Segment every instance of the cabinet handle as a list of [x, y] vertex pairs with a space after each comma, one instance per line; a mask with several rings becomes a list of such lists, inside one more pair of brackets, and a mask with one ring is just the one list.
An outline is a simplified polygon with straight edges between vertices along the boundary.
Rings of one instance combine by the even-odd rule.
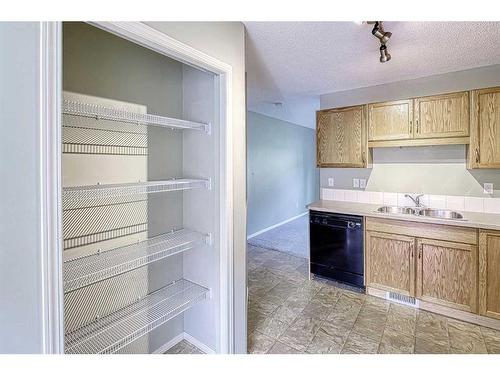
[[419, 133], [419, 120], [416, 120], [416, 133]]
[[420, 247], [418, 254], [418, 259], [421, 259], [422, 255], [422, 247]]
[[365, 151], [363, 151], [362, 154], [362, 162], [364, 166], [366, 163]]
[[477, 148], [475, 149], [476, 157], [476, 163], [479, 163], [480, 162], [480, 158], [479, 149]]
[[412, 131], [412, 120], [410, 120], [409, 123], [409, 132], [411, 135]]
[[410, 244], [410, 256], [413, 260], [414, 256], [414, 244]]

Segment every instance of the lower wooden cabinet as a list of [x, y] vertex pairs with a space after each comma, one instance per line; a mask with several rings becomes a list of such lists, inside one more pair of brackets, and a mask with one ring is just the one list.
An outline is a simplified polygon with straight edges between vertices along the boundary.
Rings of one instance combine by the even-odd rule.
[[393, 291], [410, 296], [414, 296], [414, 247], [415, 239], [411, 237], [400, 235], [376, 232], [366, 232], [366, 261], [367, 265], [366, 280], [366, 285], [380, 289], [389, 291]]
[[[367, 218], [365, 238], [365, 281], [367, 288], [379, 291], [392, 291], [419, 299], [423, 303], [442, 309], [451, 309], [477, 314], [480, 310], [478, 301], [482, 301], [481, 308], [483, 313], [490, 317], [500, 318], [500, 274], [496, 271], [500, 269], [500, 232], [485, 232], [481, 234], [481, 261], [478, 260], [478, 233], [477, 229], [446, 225], [428, 224], [376, 218]], [[478, 262], [481, 264], [482, 292], [479, 296], [478, 283]]]
[[421, 300], [461, 310], [477, 313], [477, 246], [452, 242], [418, 238], [417, 245], [416, 297]]
[[493, 318], [500, 319], [500, 231], [487, 231], [481, 230], [479, 237], [479, 314]]

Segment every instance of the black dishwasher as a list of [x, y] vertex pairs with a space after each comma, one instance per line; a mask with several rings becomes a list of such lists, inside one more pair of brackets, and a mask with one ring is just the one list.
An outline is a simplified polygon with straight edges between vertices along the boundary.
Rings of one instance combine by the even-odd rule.
[[363, 218], [359, 216], [345, 215], [314, 211], [310, 211], [310, 267], [311, 273], [328, 278], [359, 287], [364, 287], [363, 268]]

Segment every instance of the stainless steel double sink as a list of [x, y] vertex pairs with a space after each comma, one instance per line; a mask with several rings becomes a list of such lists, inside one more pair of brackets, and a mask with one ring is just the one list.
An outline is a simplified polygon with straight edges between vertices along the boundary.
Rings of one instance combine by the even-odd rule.
[[460, 213], [455, 211], [450, 210], [434, 209], [431, 208], [413, 207], [385, 206], [377, 208], [377, 212], [383, 213], [394, 214], [406, 214], [434, 218], [454, 220], [464, 220], [464, 216]]

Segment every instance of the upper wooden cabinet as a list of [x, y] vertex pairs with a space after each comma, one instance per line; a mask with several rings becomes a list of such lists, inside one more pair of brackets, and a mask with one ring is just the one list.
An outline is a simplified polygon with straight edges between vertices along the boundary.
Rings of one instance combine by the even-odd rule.
[[416, 139], [423, 138], [436, 138], [465, 137], [469, 136], [469, 98], [468, 91], [448, 94], [424, 97], [414, 99], [414, 115], [415, 127], [414, 136]]
[[355, 106], [342, 108], [317, 111], [317, 167], [341, 167], [362, 168], [366, 167], [368, 162], [366, 106]]
[[469, 168], [500, 168], [500, 87], [477, 90], [471, 91], [471, 143], [469, 149]]
[[500, 319], [500, 232], [496, 231], [487, 231], [481, 230], [479, 237], [479, 314], [498, 319]]
[[371, 104], [368, 105], [368, 141], [377, 141], [394, 140], [409, 139], [413, 138], [413, 100], [402, 100]]
[[412, 99], [370, 104], [368, 106], [369, 147], [386, 147], [454, 144], [469, 144], [469, 92], [459, 92], [447, 94], [423, 97]]

